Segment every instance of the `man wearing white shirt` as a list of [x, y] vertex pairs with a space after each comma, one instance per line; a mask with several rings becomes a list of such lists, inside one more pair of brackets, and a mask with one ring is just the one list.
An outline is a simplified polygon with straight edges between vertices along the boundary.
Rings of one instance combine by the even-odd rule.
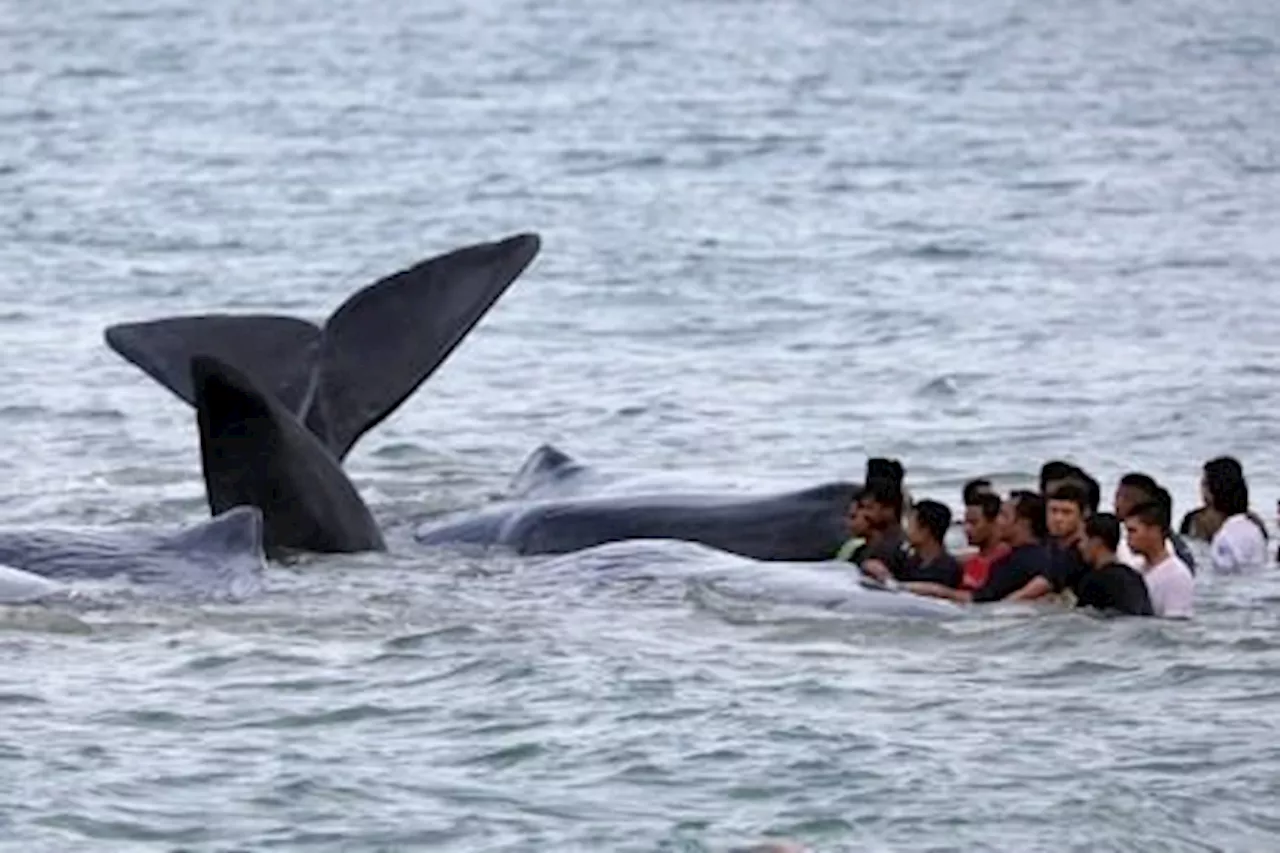
[[1192, 617], [1194, 608], [1194, 579], [1188, 567], [1167, 545], [1172, 512], [1172, 500], [1167, 491], [1158, 488], [1156, 500], [1146, 502], [1132, 509], [1125, 521], [1129, 545], [1133, 552], [1143, 559], [1144, 566], [1141, 570], [1147, 585], [1154, 615], [1163, 618], [1187, 619]]
[[[1155, 479], [1143, 473], [1127, 473], [1120, 479], [1114, 498], [1115, 515], [1123, 520], [1138, 506], [1157, 499], [1161, 489]], [[1165, 543], [1167, 550], [1175, 554], [1188, 568], [1195, 575], [1195, 560], [1190, 550], [1181, 537], [1169, 530]], [[1145, 560], [1130, 547], [1126, 536], [1121, 541], [1116, 553], [1117, 561], [1141, 572], [1145, 567]]]

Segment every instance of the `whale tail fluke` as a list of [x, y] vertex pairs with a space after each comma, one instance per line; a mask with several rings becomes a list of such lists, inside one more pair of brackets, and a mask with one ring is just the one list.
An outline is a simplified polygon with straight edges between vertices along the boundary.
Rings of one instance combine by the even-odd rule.
[[262, 390], [244, 373], [215, 357], [203, 355], [192, 358], [190, 368], [200, 435], [202, 464], [210, 510], [216, 515], [238, 506], [253, 506], [262, 510], [265, 552], [272, 558], [296, 549], [322, 553], [385, 550], [385, 544], [374, 518], [335, 458], [280, 402]]

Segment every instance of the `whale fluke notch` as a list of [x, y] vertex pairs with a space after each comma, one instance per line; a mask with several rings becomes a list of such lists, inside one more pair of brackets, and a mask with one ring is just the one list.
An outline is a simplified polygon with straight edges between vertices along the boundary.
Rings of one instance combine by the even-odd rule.
[[330, 316], [323, 331], [319, 355], [317, 397], [304, 420], [341, 460], [362, 435], [387, 417], [441, 365], [539, 253], [540, 236], [528, 232], [497, 241], [470, 245], [432, 258], [368, 286], [353, 295]]
[[247, 375], [214, 356], [198, 355], [190, 361], [191, 381], [197, 410], [203, 470], [210, 509], [216, 515], [241, 505], [256, 506], [262, 511], [266, 554], [273, 558], [294, 550], [336, 554], [385, 549], [385, 543], [374, 518], [334, 456], [276, 398], [257, 387]]
[[112, 325], [105, 330], [104, 338], [112, 349], [189, 404], [196, 404], [190, 365], [193, 357], [200, 355], [212, 356], [252, 377], [257, 384], [281, 401], [287, 409], [296, 412], [306, 399], [320, 344], [321, 330], [311, 322], [287, 316], [209, 314]]

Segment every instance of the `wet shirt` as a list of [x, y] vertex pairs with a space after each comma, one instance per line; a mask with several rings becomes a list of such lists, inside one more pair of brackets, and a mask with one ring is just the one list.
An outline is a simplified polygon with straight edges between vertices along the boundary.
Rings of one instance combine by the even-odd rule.
[[1060, 593], [1068, 589], [1076, 592], [1080, 583], [1092, 572], [1092, 568], [1084, 559], [1075, 545], [1052, 545], [1050, 549], [1050, 564], [1044, 576], [1052, 585], [1055, 593]]
[[974, 592], [972, 600], [979, 603], [999, 601], [1019, 590], [1037, 576], [1044, 575], [1051, 571], [1052, 559], [1048, 547], [1041, 544], [1029, 544], [1016, 547], [1003, 557], [992, 564], [986, 583]]
[[1147, 585], [1154, 615], [1166, 618], [1191, 618], [1193, 614], [1194, 586], [1194, 579], [1188, 567], [1174, 554], [1169, 554], [1162, 562], [1146, 571], [1143, 577]]
[[901, 582], [929, 582], [943, 585], [955, 589], [961, 586], [963, 572], [959, 563], [954, 556], [945, 551], [931, 561], [925, 562], [913, 554], [908, 557], [900, 571], [893, 573], [896, 579]]
[[909, 546], [900, 527], [888, 532], [874, 543], [865, 543], [853, 552], [852, 562], [861, 567], [869, 560], [875, 559], [883, 562], [893, 576], [898, 577], [905, 569], [909, 559]]
[[986, 582], [990, 572], [991, 565], [1010, 551], [1006, 545], [999, 545], [986, 554], [979, 553], [972, 555], [966, 559], [963, 565], [963, 573], [961, 587], [973, 591], [980, 589]]
[[1141, 574], [1125, 564], [1114, 562], [1099, 569], [1093, 570], [1083, 577], [1075, 588], [1078, 607], [1090, 607], [1104, 611], [1112, 611], [1127, 615], [1142, 616], [1154, 615], [1146, 581]]
[[1261, 528], [1247, 514], [1241, 513], [1228, 518], [1213, 538], [1210, 549], [1211, 566], [1218, 572], [1235, 573], [1263, 567], [1267, 561], [1266, 539]]

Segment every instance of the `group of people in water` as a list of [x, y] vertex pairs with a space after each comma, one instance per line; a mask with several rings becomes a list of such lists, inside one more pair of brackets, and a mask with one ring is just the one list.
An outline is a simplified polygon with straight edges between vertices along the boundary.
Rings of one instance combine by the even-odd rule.
[[1173, 530], [1173, 499], [1150, 475], [1132, 472], [1121, 477], [1115, 490], [1112, 512], [1100, 512], [1101, 490], [1099, 482], [1077, 466], [1058, 460], [1042, 466], [1038, 491], [1014, 490], [1002, 499], [988, 479], [972, 480], [963, 488], [964, 528], [969, 547], [959, 557], [949, 552], [944, 541], [953, 521], [949, 506], [934, 500], [910, 501], [903, 486], [905, 471], [899, 461], [881, 458], [869, 460], [864, 484], [851, 506], [848, 520], [850, 536], [836, 558], [856, 564], [864, 575], [915, 593], [967, 603], [1031, 601], [1055, 596], [1081, 606], [1132, 615], [1190, 619], [1194, 612], [1196, 559], [1187, 539], [1208, 543], [1207, 560], [1214, 572], [1240, 573], [1268, 563], [1268, 533], [1262, 521], [1250, 511], [1248, 485], [1240, 462], [1224, 455], [1204, 464], [1200, 486], [1203, 506], [1185, 515], [1178, 530]]

